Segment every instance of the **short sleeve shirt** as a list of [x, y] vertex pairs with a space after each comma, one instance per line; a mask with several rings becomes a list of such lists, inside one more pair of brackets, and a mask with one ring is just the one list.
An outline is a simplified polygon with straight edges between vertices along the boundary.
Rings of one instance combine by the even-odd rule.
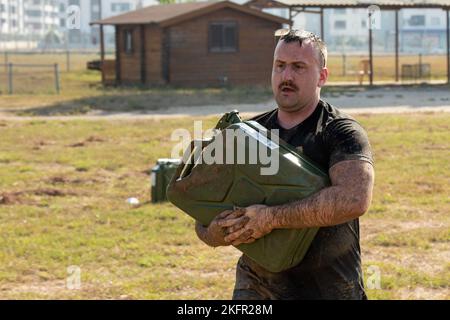
[[[365, 298], [361, 267], [359, 235], [359, 220], [356, 219], [342, 224], [328, 227], [321, 227], [306, 255], [300, 264], [288, 270], [277, 273], [272, 273], [262, 268], [245, 255], [241, 258], [239, 263], [256, 275], [277, 297], [299, 299], [361, 299]], [[356, 120], [342, 112], [327, 102], [320, 100], [314, 112], [306, 119], [298, 125], [289, 129], [285, 129], [280, 126], [277, 119], [278, 108], [250, 119], [256, 121], [268, 129], [278, 129], [280, 137], [314, 161], [326, 172], [334, 165], [344, 160], [359, 160], [373, 164], [373, 158], [368, 137], [364, 129]]]

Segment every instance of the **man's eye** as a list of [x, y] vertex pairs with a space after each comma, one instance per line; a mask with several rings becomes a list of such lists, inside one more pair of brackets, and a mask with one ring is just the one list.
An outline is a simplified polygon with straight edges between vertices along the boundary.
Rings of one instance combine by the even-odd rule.
[[285, 66], [284, 64], [276, 64], [275, 67], [275, 71], [278, 72], [282, 72], [284, 70]]

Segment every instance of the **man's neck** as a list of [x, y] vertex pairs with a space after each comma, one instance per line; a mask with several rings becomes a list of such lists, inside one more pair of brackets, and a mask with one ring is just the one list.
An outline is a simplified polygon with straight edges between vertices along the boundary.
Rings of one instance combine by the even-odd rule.
[[278, 107], [278, 122], [281, 127], [285, 129], [289, 129], [294, 127], [302, 122], [310, 116], [314, 111], [316, 107], [319, 102], [320, 98], [318, 95], [313, 101], [304, 107], [300, 110], [295, 112], [289, 112], [283, 111]]

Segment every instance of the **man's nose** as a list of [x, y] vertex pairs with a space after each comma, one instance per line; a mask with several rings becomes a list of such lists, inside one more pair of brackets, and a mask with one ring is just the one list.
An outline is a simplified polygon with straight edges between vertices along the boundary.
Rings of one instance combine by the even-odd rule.
[[294, 74], [293, 70], [292, 70], [291, 66], [287, 65], [284, 69], [282, 73], [282, 80], [284, 81], [293, 80]]

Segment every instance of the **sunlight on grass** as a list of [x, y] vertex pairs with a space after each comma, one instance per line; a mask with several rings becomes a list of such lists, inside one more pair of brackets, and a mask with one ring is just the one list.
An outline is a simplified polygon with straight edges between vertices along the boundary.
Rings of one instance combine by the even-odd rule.
[[[173, 144], [169, 136], [175, 128], [192, 129], [193, 118], [158, 120], [104, 120], [94, 121], [70, 120], [0, 121], [0, 235], [0, 298], [39, 299], [115, 298], [120, 299], [230, 299], [234, 283], [234, 267], [240, 253], [233, 248], [210, 249], [196, 238], [193, 220], [168, 203], [154, 204], [150, 203], [150, 183], [148, 172], [158, 158], [168, 157]], [[449, 180], [450, 116], [445, 113], [402, 115], [374, 115], [357, 117], [368, 131], [376, 160], [376, 181], [373, 203], [368, 213], [361, 218], [362, 256], [366, 282], [370, 278], [369, 266], [378, 266], [381, 277], [381, 289], [368, 289], [369, 298], [376, 299], [449, 298], [450, 268], [449, 264], [450, 224]], [[65, 285], [69, 265], [80, 266], [82, 286], [80, 290], [68, 290]], [[131, 207], [125, 202], [128, 197], [137, 197], [142, 202], [139, 207]], [[217, 119], [208, 118], [204, 128], [213, 125]]]

